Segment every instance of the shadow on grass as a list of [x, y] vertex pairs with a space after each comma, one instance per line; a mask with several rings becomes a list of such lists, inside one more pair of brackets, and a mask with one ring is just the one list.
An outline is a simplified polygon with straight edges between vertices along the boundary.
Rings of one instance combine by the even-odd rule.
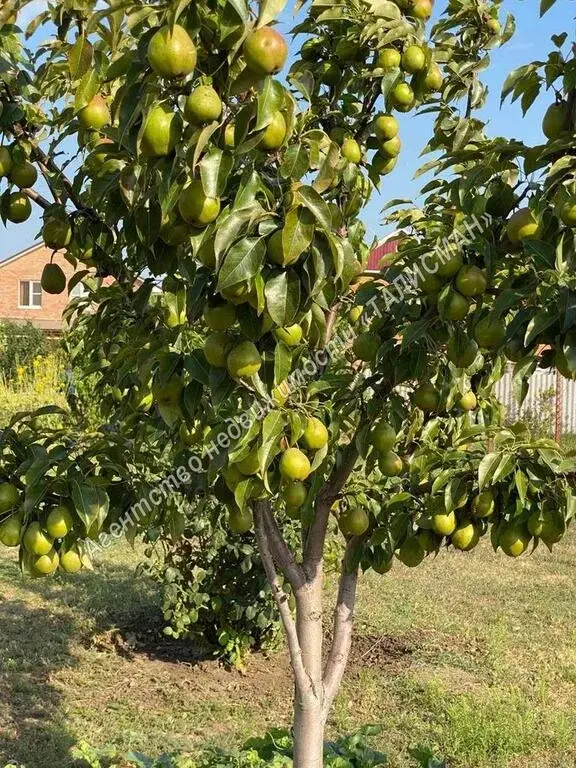
[[61, 694], [51, 681], [53, 671], [76, 664], [68, 642], [74, 629], [74, 621], [61, 615], [56, 615], [48, 608], [31, 608], [22, 601], [7, 601], [0, 604], [0, 765], [12, 761], [27, 768], [43, 768], [67, 765], [69, 749], [74, 740], [66, 728], [61, 711]]
[[[0, 563], [0, 767], [10, 761], [32, 768], [63, 768], [70, 765], [69, 748], [82, 734], [72, 734], [66, 729], [63, 695], [54, 682], [54, 673], [77, 664], [74, 648], [79, 642], [90, 646], [94, 637], [111, 630], [131, 626], [158, 625], [160, 605], [157, 589], [146, 579], [136, 576], [131, 567], [110, 563], [95, 571], [82, 573], [75, 576], [35, 580], [21, 575], [15, 561], [2, 559]], [[9, 599], [12, 585], [20, 594], [27, 593], [31, 599]]]

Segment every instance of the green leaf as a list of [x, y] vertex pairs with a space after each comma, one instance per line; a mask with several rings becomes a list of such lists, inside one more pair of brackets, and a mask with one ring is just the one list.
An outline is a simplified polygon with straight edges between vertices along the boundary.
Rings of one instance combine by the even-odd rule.
[[227, 251], [234, 241], [242, 234], [253, 229], [256, 224], [261, 220], [269, 216], [257, 202], [246, 207], [236, 208], [230, 214], [224, 221], [220, 223], [214, 240], [214, 249], [216, 257], [218, 257]]
[[300, 296], [301, 290], [299, 278], [293, 270], [286, 270], [266, 282], [265, 289], [266, 304], [268, 312], [275, 323], [280, 326], [284, 326], [293, 323], [300, 304]]
[[516, 459], [514, 455], [510, 454], [504, 454], [492, 476], [492, 482], [496, 483], [509, 475], [513, 470], [516, 464]]
[[73, 81], [83, 77], [90, 69], [93, 61], [93, 48], [89, 41], [83, 36], [79, 36], [76, 41], [72, 46], [68, 54], [68, 65], [71, 77]]
[[302, 143], [298, 143], [291, 146], [286, 149], [283, 160], [280, 166], [280, 175], [284, 178], [300, 179], [309, 170], [309, 158], [307, 149]]
[[274, 353], [274, 384], [277, 386], [283, 382], [290, 373], [292, 365], [292, 350], [283, 342], [277, 342]]
[[218, 277], [217, 290], [221, 290], [252, 278], [259, 272], [265, 257], [266, 247], [264, 237], [247, 237], [235, 243], [228, 252], [221, 267]]
[[74, 104], [74, 113], [76, 114], [88, 104], [91, 100], [99, 91], [99, 82], [98, 75], [95, 69], [90, 69], [81, 79], [79, 84], [76, 90]]
[[540, 5], [540, 16], [542, 16], [555, 4], [556, 0], [541, 0]]
[[500, 463], [501, 459], [501, 453], [488, 453], [480, 462], [478, 470], [478, 475], [479, 489], [481, 490], [489, 484], [493, 475]]
[[515, 474], [515, 485], [518, 492], [519, 497], [524, 505], [526, 499], [528, 487], [528, 480], [525, 474], [521, 470], [517, 470]]
[[234, 166], [234, 159], [231, 153], [223, 151], [216, 147], [211, 147], [208, 153], [204, 156], [199, 165], [203, 188], [205, 193], [209, 197], [220, 197], [224, 192], [231, 172]]
[[160, 204], [156, 201], [151, 201], [147, 207], [139, 207], [135, 212], [135, 223], [138, 236], [143, 244], [148, 247], [154, 243], [158, 238], [161, 226], [162, 213]]
[[313, 238], [314, 232], [314, 217], [307, 208], [300, 207], [291, 210], [287, 213], [282, 231], [282, 247], [286, 263], [294, 263], [300, 256], [304, 252], [309, 248]]
[[191, 169], [193, 171], [198, 163], [198, 162], [203, 151], [208, 144], [213, 133], [220, 127], [218, 121], [214, 121], [203, 128], [198, 137], [194, 151]]
[[94, 536], [101, 530], [108, 513], [109, 507], [109, 498], [104, 488], [72, 480], [71, 483], [72, 499], [76, 512], [84, 524], [85, 528], [86, 534]]
[[282, 86], [278, 81], [271, 77], [266, 77], [261, 90], [258, 95], [257, 104], [257, 120], [254, 130], [258, 131], [264, 128], [270, 124], [275, 115], [280, 109], [284, 101], [285, 92]]
[[280, 449], [280, 439], [283, 433], [284, 425], [284, 419], [282, 413], [277, 410], [273, 410], [265, 416], [262, 426], [262, 443], [258, 450], [258, 455], [260, 463], [260, 470], [263, 475]]
[[286, 0], [261, 0], [257, 25], [258, 28], [266, 25], [277, 18], [283, 10], [286, 4]]
[[332, 223], [330, 210], [327, 204], [316, 190], [309, 186], [303, 186], [298, 188], [297, 195], [302, 205], [309, 209], [319, 224], [327, 233], [331, 231]]

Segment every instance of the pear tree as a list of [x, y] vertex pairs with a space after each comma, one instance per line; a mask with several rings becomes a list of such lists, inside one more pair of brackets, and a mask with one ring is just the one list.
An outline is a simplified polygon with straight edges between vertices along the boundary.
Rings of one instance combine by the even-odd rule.
[[[66, 316], [75, 329], [68, 353], [76, 367], [90, 371], [107, 422], [95, 431], [74, 429], [56, 409], [16, 416], [0, 437], [0, 542], [19, 549], [22, 568], [33, 577], [87, 567], [90, 548], [116, 536], [182, 531], [185, 524], [177, 504], [159, 505], [154, 470], [160, 444], [174, 467], [161, 486], [185, 494], [201, 515], [208, 499], [217, 499], [231, 536], [255, 538], [285, 629], [294, 677], [294, 766], [321, 767], [325, 727], [344, 674], [352, 640], [357, 585], [361, 572], [417, 566], [447, 546], [468, 553], [484, 536], [511, 558], [560, 541], [574, 512], [572, 464], [552, 440], [535, 438], [523, 424], [507, 425], [492, 389], [513, 360], [515, 389], [521, 400], [536, 366], [555, 366], [564, 376], [576, 377], [575, 311], [573, 302], [575, 59], [561, 33], [549, 60], [512, 73], [504, 91], [528, 109], [542, 89], [554, 88], [540, 146], [490, 136], [477, 114], [488, 94], [481, 78], [492, 48], [511, 38], [515, 24], [500, 1], [450, 0], [433, 28], [431, 0], [317, 0], [299, 7], [293, 58], [277, 24], [284, 2], [231, 0], [125, 2], [78, 0], [49, 4], [24, 32], [16, 25], [25, 0], [9, 0], [0, 12], [2, 217], [11, 222], [27, 219], [33, 203], [43, 209], [42, 237], [78, 268], [67, 289], [83, 281], [88, 295], [71, 300]], [[415, 109], [435, 115], [422, 206], [392, 199], [387, 214], [404, 232], [397, 257], [376, 280], [361, 277], [372, 245], [361, 212], [401, 157], [401, 127]], [[340, 563], [331, 642], [325, 643], [325, 561], [328, 540]], [[56, 264], [48, 264], [42, 282], [46, 292], [61, 293], [67, 285]], [[50, 195], [36, 191], [36, 173], [43, 176]], [[296, 524], [299, 544], [285, 534]], [[45, 40], [29, 53], [29, 40]]]

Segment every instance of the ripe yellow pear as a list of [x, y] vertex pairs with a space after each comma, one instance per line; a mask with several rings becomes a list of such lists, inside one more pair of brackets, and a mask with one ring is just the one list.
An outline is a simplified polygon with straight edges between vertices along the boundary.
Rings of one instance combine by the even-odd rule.
[[506, 225], [506, 230], [508, 237], [511, 242], [520, 242], [524, 240], [535, 239], [539, 237], [541, 230], [541, 225], [534, 212], [529, 208], [522, 208], [512, 215]]
[[203, 189], [202, 181], [198, 179], [191, 182], [182, 192], [178, 202], [178, 207], [180, 214], [185, 221], [197, 227], [202, 227], [213, 221], [217, 218], [220, 211], [220, 199], [206, 196]]
[[286, 137], [287, 128], [284, 116], [280, 111], [275, 113], [271, 122], [265, 129], [260, 142], [260, 146], [270, 151], [276, 150], [281, 147]]
[[184, 105], [184, 116], [190, 122], [197, 125], [203, 124], [218, 120], [222, 112], [222, 102], [217, 92], [210, 86], [204, 85], [196, 88], [187, 98]]
[[229, 336], [222, 332], [216, 332], [209, 335], [205, 340], [203, 350], [207, 362], [214, 367], [225, 368], [227, 357], [232, 347], [232, 341]]
[[283, 36], [272, 27], [265, 26], [249, 33], [243, 44], [243, 52], [247, 67], [256, 74], [269, 75], [278, 73], [284, 66], [288, 53], [288, 49]]
[[148, 114], [142, 132], [140, 150], [145, 157], [154, 158], [169, 156], [174, 152], [182, 133], [182, 120], [179, 114], [173, 111], [169, 105], [161, 104], [153, 108]]
[[457, 524], [455, 513], [452, 511], [450, 512], [438, 513], [432, 516], [431, 520], [433, 532], [441, 536], [450, 536], [455, 531]]
[[10, 181], [20, 188], [23, 189], [28, 189], [34, 186], [38, 178], [38, 173], [35, 166], [31, 163], [27, 161], [23, 161], [25, 162], [13, 164], [12, 168], [9, 174]]
[[284, 451], [281, 457], [279, 465], [280, 473], [285, 479], [295, 481], [303, 481], [308, 477], [311, 471], [311, 466], [308, 457], [298, 448], [292, 447]]
[[12, 515], [0, 523], [0, 543], [8, 547], [15, 547], [20, 545], [22, 538], [23, 528], [22, 523], [22, 519], [20, 515]]
[[327, 444], [329, 437], [328, 430], [322, 421], [315, 417], [312, 417], [308, 419], [302, 438], [303, 442], [307, 449], [315, 451], [321, 449]]
[[408, 83], [398, 83], [391, 92], [391, 101], [396, 109], [401, 112], [408, 112], [413, 107], [415, 100], [415, 95], [413, 90]]
[[73, 529], [73, 519], [68, 508], [62, 505], [60, 505], [51, 510], [46, 520], [46, 530], [51, 537], [55, 539], [63, 538]]
[[374, 131], [378, 139], [382, 142], [395, 138], [399, 132], [399, 122], [394, 116], [387, 114], [380, 114], [374, 122]]
[[32, 558], [31, 563], [33, 572], [40, 575], [49, 575], [55, 572], [59, 564], [59, 556], [55, 549], [53, 547], [46, 553]]
[[196, 48], [188, 33], [181, 25], [175, 24], [172, 28], [168, 26], [161, 27], [151, 38], [148, 47], [147, 54], [148, 62], [156, 74], [168, 78], [180, 78], [188, 75], [195, 69], [197, 58]]
[[390, 70], [398, 68], [400, 65], [402, 56], [400, 52], [394, 48], [385, 48], [380, 51], [377, 60], [377, 67], [381, 68], [385, 70]]
[[0, 149], [0, 178], [7, 177], [10, 173], [13, 166], [13, 162], [11, 152], [7, 147], [1, 146]]
[[342, 156], [349, 162], [358, 164], [362, 158], [362, 152], [360, 146], [356, 140], [352, 138], [346, 138], [342, 144]]
[[454, 531], [451, 536], [451, 542], [454, 547], [462, 551], [469, 551], [475, 547], [479, 540], [479, 533], [474, 523], [468, 520], [465, 520], [460, 522]]
[[233, 348], [228, 355], [226, 363], [230, 375], [236, 378], [249, 378], [254, 375], [260, 370], [262, 363], [262, 359], [256, 346], [252, 342], [244, 341]]
[[418, 45], [413, 44], [408, 46], [402, 55], [401, 64], [403, 70], [410, 74], [416, 74], [423, 71], [426, 67], [426, 52]]
[[97, 131], [110, 123], [110, 112], [105, 99], [101, 94], [97, 94], [78, 113], [78, 120], [82, 128], [86, 130], [92, 130]]
[[60, 553], [60, 566], [65, 573], [73, 574], [79, 572], [82, 568], [82, 560], [77, 548], [73, 546], [66, 551]]
[[5, 204], [5, 208], [6, 218], [13, 223], [22, 223], [28, 219], [32, 212], [31, 202], [25, 194], [17, 192], [14, 192], [9, 195]]
[[303, 335], [303, 330], [301, 325], [297, 324], [290, 325], [292, 326], [281, 327], [274, 330], [274, 335], [277, 340], [282, 342], [291, 347], [296, 346], [301, 342]]
[[0, 483], [0, 514], [1, 514], [10, 510], [17, 506], [20, 500], [20, 493], [16, 485], [8, 482]]
[[53, 539], [46, 533], [42, 529], [39, 523], [35, 521], [29, 524], [24, 533], [23, 540], [24, 547], [29, 554], [38, 556], [48, 554], [51, 550], [53, 546]]

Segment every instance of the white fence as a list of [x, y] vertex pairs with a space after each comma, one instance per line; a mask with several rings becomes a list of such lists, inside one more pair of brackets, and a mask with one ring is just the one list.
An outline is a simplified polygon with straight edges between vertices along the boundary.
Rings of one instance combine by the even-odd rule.
[[576, 433], [576, 382], [565, 379], [553, 369], [537, 369], [529, 381], [529, 390], [521, 409], [518, 404], [513, 392], [512, 381], [512, 374], [513, 366], [510, 364], [505, 375], [496, 386], [496, 393], [501, 402], [506, 406], [509, 418], [511, 422], [530, 416], [537, 418], [543, 423], [549, 422], [547, 426], [550, 433], [558, 438], [563, 435]]

